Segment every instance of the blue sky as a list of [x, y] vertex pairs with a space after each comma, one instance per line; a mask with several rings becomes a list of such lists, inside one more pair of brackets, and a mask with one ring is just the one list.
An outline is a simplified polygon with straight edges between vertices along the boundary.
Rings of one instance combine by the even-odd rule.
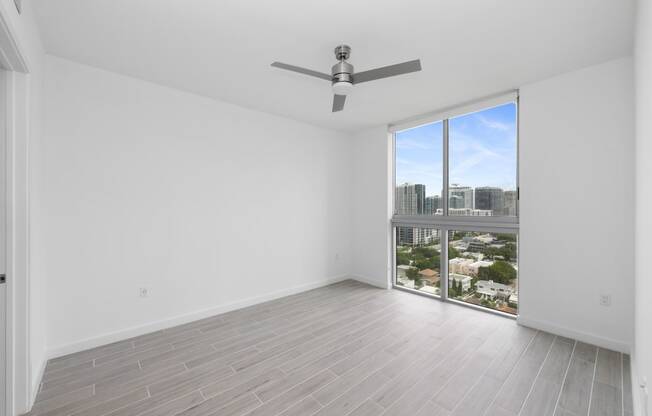
[[[486, 186], [496, 186], [507, 190], [516, 188], [516, 107], [514, 102], [482, 111], [450, 119], [449, 126], [450, 183], [473, 187]], [[439, 122], [396, 133], [396, 183], [425, 183], [427, 195], [440, 194], [442, 185], [442, 134], [443, 126], [441, 122]]]

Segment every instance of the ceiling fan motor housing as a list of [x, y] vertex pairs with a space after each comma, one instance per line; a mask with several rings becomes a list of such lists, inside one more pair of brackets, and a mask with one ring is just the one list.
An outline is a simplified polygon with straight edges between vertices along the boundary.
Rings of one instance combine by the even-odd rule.
[[332, 67], [332, 85], [334, 94], [339, 95], [347, 95], [351, 92], [353, 85], [353, 66], [345, 61], [341, 61]]
[[340, 45], [335, 48], [334, 52], [337, 60], [346, 60], [350, 57], [351, 50], [350, 46], [346, 45]]
[[332, 67], [332, 72], [333, 82], [353, 82], [353, 76], [352, 78], [353, 70], [353, 65], [350, 64], [344, 61], [340, 61]]
[[354, 66], [345, 61], [350, 57], [351, 48], [347, 45], [341, 45], [336, 47], [334, 51], [336, 59], [338, 59], [339, 62], [335, 64], [332, 68], [332, 84], [334, 85], [338, 83], [346, 83], [353, 84], [353, 78]]

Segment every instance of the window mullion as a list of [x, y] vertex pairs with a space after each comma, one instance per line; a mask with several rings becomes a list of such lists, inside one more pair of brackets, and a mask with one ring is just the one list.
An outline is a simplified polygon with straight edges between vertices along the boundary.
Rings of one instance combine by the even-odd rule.
[[448, 230], [444, 228], [439, 228], [440, 238], [440, 295], [442, 300], [448, 299]]
[[443, 187], [441, 201], [442, 199], [442, 210], [443, 216], [447, 217], [449, 214], [448, 209], [449, 211], [449, 179], [448, 175], [449, 159], [448, 161], [449, 155], [449, 133], [448, 135], [449, 130], [448, 119], [444, 119], [443, 122], [443, 157], [442, 161], [443, 169]]
[[[448, 218], [449, 202], [449, 179], [448, 174], [449, 160], [449, 130], [448, 119], [443, 119], [443, 164], [443, 176], [442, 205], [443, 216]], [[439, 228], [440, 236], [440, 293], [442, 300], [448, 299], [448, 231], [444, 228]]]

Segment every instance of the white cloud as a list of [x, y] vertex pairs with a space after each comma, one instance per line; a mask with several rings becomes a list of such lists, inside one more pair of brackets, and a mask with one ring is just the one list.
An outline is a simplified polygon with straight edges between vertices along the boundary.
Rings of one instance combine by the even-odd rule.
[[505, 157], [487, 148], [477, 141], [471, 140], [464, 140], [456, 143], [455, 153], [463, 154], [464, 155], [461, 161], [456, 163], [451, 163], [451, 180], [459, 180], [471, 175], [469, 175], [476, 166], [483, 165], [487, 166], [492, 162], [499, 160], [505, 160]]
[[407, 138], [403, 138], [401, 139], [397, 139], [396, 144], [396, 148], [403, 150], [429, 150], [434, 148], [434, 144]]
[[506, 123], [494, 120], [489, 119], [481, 114], [476, 114], [475, 117], [485, 126], [489, 128], [504, 131], [509, 131], [513, 129], [513, 123]]

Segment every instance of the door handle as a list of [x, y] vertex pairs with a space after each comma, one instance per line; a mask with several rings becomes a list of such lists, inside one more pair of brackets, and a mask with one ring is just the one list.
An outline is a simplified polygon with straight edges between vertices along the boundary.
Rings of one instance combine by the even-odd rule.
[[6, 283], [6, 275], [4, 274], [0, 274], [0, 284], [2, 284]]

